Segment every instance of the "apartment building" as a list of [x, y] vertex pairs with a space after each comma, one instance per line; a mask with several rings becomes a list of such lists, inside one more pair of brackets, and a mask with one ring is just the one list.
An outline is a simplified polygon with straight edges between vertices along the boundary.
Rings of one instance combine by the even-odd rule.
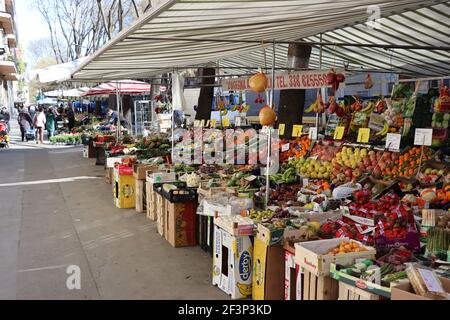
[[13, 82], [18, 80], [17, 77], [16, 56], [17, 38], [15, 19], [15, 5], [14, 0], [0, 0], [0, 88], [0, 105], [5, 106], [12, 112], [14, 105], [14, 93]]

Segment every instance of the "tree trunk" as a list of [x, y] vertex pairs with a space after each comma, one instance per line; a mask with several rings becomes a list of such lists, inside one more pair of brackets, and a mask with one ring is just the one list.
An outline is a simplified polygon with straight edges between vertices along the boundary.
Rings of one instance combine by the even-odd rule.
[[[201, 87], [200, 94], [197, 109], [195, 120], [210, 120], [211, 116], [212, 108], [212, 104], [214, 96], [214, 87], [212, 86], [215, 82], [215, 77], [206, 77], [202, 78], [201, 85], [212, 85], [209, 87]], [[201, 68], [198, 70], [199, 76], [214, 76], [216, 71], [215, 68]]]
[[[289, 90], [282, 90], [280, 94], [280, 99], [278, 119], [278, 123], [285, 123], [285, 137], [289, 138], [292, 134], [292, 129], [294, 124], [302, 124], [302, 120], [305, 104], [305, 100], [306, 90], [296, 89]], [[288, 49], [288, 53], [287, 68], [296, 68], [303, 69], [308, 68], [312, 47], [307, 45], [291, 44]]]

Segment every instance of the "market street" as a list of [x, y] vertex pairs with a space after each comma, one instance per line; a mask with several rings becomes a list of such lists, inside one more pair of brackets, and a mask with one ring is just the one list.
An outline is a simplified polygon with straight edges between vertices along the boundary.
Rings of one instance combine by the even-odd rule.
[[[13, 131], [12, 149], [0, 151], [0, 299], [223, 299], [227, 296], [211, 284], [211, 258], [198, 247], [173, 249], [170, 244], [157, 234], [155, 224], [134, 210], [120, 210], [113, 206], [110, 186], [104, 182], [104, 167], [94, 166], [94, 160], [83, 159], [81, 147], [54, 147], [47, 145], [37, 147], [33, 142], [21, 143], [15, 141], [17, 136]], [[67, 266], [79, 266], [81, 270], [81, 290], [69, 290], [66, 285], [68, 277]]]

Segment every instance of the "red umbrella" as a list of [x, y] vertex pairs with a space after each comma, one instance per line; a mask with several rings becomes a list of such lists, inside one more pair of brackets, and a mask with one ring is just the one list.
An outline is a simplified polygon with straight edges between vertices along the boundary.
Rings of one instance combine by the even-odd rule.
[[119, 81], [114, 81], [102, 84], [96, 87], [92, 88], [86, 92], [81, 95], [85, 97], [88, 96], [103, 95], [107, 95], [116, 94], [118, 89], [119, 94], [146, 94], [150, 93], [150, 84], [143, 82], [131, 80], [121, 80]]

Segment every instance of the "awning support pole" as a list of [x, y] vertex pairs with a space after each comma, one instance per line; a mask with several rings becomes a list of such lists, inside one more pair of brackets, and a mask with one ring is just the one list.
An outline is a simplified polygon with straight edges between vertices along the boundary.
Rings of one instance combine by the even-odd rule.
[[[272, 142], [271, 140], [272, 128], [268, 125], [268, 139], [267, 152], [266, 175], [266, 186], [265, 203], [266, 207], [268, 206], [270, 197], [270, 178], [271, 156], [271, 146]], [[273, 49], [272, 70], [271, 91], [270, 102], [270, 106], [273, 110], [275, 107], [274, 99], [275, 95], [275, 75], [276, 53], [276, 44], [273, 40]]]

